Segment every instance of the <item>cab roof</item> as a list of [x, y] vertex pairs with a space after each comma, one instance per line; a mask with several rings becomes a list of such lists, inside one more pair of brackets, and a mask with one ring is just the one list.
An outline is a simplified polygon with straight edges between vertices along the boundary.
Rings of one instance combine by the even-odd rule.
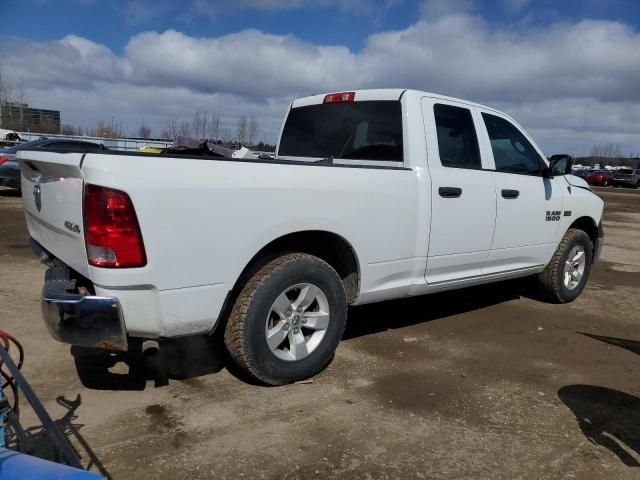
[[291, 103], [291, 108], [313, 105], [322, 104], [326, 96], [337, 93], [350, 92], [354, 92], [355, 96], [354, 101], [391, 100], [400, 100], [403, 95], [409, 95], [417, 97], [421, 97], [426, 96], [447, 101], [453, 101], [484, 109], [497, 111], [496, 109], [480, 104], [463, 99], [438, 94], [430, 92], [411, 89], [361, 89], [359, 90], [347, 90], [322, 93], [296, 99]]

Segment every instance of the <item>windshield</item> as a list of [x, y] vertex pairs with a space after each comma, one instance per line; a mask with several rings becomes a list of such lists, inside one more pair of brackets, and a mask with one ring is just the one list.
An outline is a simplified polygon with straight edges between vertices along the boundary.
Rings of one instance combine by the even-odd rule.
[[315, 105], [293, 108], [288, 115], [281, 139], [278, 156], [322, 158], [331, 157], [339, 159], [369, 160], [403, 162], [403, 145], [401, 105], [399, 101], [362, 101]]

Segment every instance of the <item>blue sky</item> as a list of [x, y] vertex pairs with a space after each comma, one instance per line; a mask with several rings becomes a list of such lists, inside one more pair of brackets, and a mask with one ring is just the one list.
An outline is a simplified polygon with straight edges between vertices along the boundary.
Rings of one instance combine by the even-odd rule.
[[[322, 2], [286, 1], [249, 1], [243, 7], [232, 1], [197, 2], [158, 0], [112, 0], [1, 0], [0, 5], [0, 17], [11, 18], [11, 22], [3, 22], [2, 33], [39, 41], [55, 40], [71, 34], [84, 37], [107, 46], [115, 52], [121, 52], [131, 36], [146, 30], [162, 31], [175, 29], [193, 36], [218, 36], [246, 29], [257, 29], [265, 32], [284, 35], [290, 34], [313, 43], [329, 45], [336, 44], [348, 46], [352, 50], [359, 50], [368, 36], [379, 31], [405, 29], [421, 17], [423, 1], [397, 0], [365, 2], [327, 2], [325, 7]], [[516, 28], [520, 25], [529, 27], [557, 22], [571, 22], [587, 18], [620, 21], [636, 27], [640, 26], [640, 0], [510, 0], [480, 0], [464, 9], [481, 16], [489, 23]], [[29, 13], [13, 15], [13, 11]], [[467, 2], [448, 2], [463, 5]]]
[[505, 110], [527, 128], [547, 152], [588, 153], [593, 143], [619, 142], [624, 153], [640, 154], [640, 0], [181, 0], [0, 0], [0, 18], [6, 19], [0, 31], [0, 72], [14, 87], [21, 86], [32, 105], [61, 110], [63, 122], [92, 126], [99, 120], [115, 121], [132, 134], [144, 122], [158, 135], [170, 119], [188, 122], [196, 110], [206, 110], [221, 117], [228, 136], [232, 136], [240, 115], [253, 115], [258, 119], [263, 140], [274, 141], [284, 112], [293, 97], [341, 89], [399, 87], [420, 89], [475, 100]]

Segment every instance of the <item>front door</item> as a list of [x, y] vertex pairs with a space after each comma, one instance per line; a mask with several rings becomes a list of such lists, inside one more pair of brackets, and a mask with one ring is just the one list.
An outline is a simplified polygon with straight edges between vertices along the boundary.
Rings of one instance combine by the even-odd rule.
[[489, 274], [535, 267], [546, 264], [555, 249], [560, 221], [563, 214], [563, 198], [567, 184], [560, 178], [543, 178], [542, 172], [546, 164], [532, 143], [521, 130], [506, 118], [491, 112], [482, 112], [483, 133], [490, 144], [495, 170], [493, 174], [495, 184], [497, 201], [497, 216], [494, 236], [489, 257], [483, 269], [483, 274]]
[[424, 97], [422, 103], [428, 154], [428, 165], [432, 186], [432, 197], [431, 226], [427, 260], [426, 283], [433, 284], [469, 279], [482, 276], [482, 267], [487, 258], [493, 235], [496, 213], [496, 198], [492, 172], [484, 170], [483, 160], [479, 146], [474, 119], [474, 108], [465, 104]]

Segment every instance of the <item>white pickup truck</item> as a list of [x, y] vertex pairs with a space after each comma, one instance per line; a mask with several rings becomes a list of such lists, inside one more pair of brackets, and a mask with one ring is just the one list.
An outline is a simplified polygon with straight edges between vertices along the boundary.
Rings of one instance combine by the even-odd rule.
[[489, 107], [421, 91], [386, 89], [316, 95], [293, 101], [286, 115], [274, 160], [225, 159], [118, 152], [91, 153], [19, 152], [26, 219], [35, 250], [49, 265], [43, 291], [43, 315], [53, 337], [64, 342], [89, 347], [123, 350], [159, 339], [224, 330], [225, 344], [232, 359], [248, 373], [267, 384], [283, 384], [316, 374], [329, 363], [344, 331], [348, 306], [424, 294], [524, 276], [534, 276], [550, 302], [572, 302], [583, 289], [601, 248], [603, 203], [582, 179], [571, 175], [571, 158], [560, 156], [550, 163], [526, 132], [510, 117]]

